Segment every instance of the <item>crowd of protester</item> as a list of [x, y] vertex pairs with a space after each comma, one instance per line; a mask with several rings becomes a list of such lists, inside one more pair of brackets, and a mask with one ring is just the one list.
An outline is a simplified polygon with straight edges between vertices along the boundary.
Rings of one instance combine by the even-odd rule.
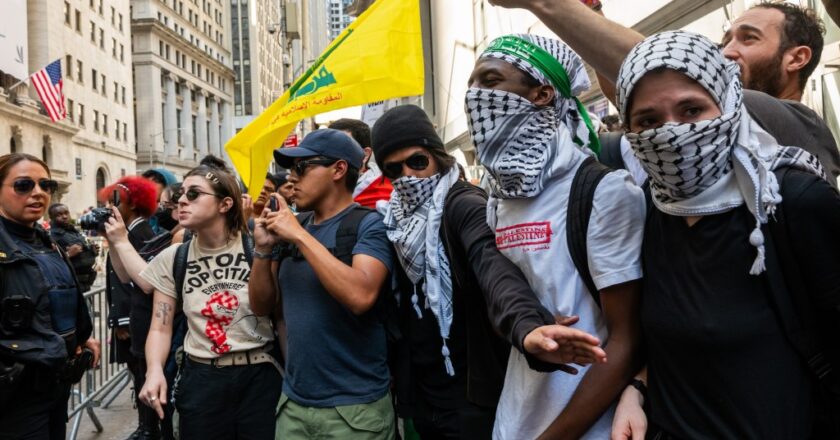
[[[131, 439], [413, 439], [706, 439], [840, 439], [840, 270], [840, 196], [837, 190], [840, 154], [824, 121], [798, 101], [821, 53], [823, 28], [813, 11], [785, 3], [760, 3], [735, 20], [720, 45], [690, 31], [670, 31], [644, 37], [603, 17], [595, 0], [493, 0], [496, 5], [529, 9], [564, 41], [533, 35], [506, 35], [493, 40], [476, 60], [465, 98], [465, 112], [477, 159], [486, 171], [481, 187], [468, 183], [422, 108], [408, 104], [388, 110], [373, 126], [345, 118], [306, 136], [298, 147], [275, 150], [275, 163], [287, 171], [267, 174], [258, 197], [252, 200], [225, 162], [210, 155], [182, 178], [161, 167], [117, 180], [97, 194], [105, 208], [93, 209], [77, 223], [106, 237], [109, 251], [105, 271], [110, 340], [96, 341], [83, 293], [93, 284], [96, 249], [71, 221], [68, 207], [50, 200], [58, 185], [43, 161], [22, 153], [0, 156], [0, 439], [64, 438], [69, 388], [99, 362], [100, 343], [111, 343], [109, 362], [127, 364], [134, 383], [138, 422]], [[600, 85], [620, 112], [599, 122], [590, 117], [576, 97], [593, 86], [583, 62], [595, 67]], [[38, 224], [48, 213], [49, 233]]]

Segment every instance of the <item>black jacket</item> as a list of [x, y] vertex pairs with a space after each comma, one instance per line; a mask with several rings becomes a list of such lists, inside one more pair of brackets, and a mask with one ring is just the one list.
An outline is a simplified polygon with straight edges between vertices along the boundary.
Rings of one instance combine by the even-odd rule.
[[[36, 364], [57, 369], [63, 365], [68, 356], [65, 340], [52, 329], [50, 301], [48, 291], [49, 287], [37, 263], [31, 258], [25, 255], [13, 241], [1, 220], [0, 222], [0, 315], [3, 311], [2, 300], [19, 295], [29, 297], [35, 305], [31, 327], [26, 330], [16, 331], [6, 328], [0, 321], [0, 358], [28, 364]], [[78, 294], [77, 303], [75, 341], [78, 346], [82, 344], [92, 335], [92, 323], [86, 302], [74, 274]], [[61, 247], [54, 245], [46, 231], [36, 225], [36, 237], [55, 249], [62, 255], [70, 271], [74, 271]]]
[[[107, 294], [109, 305], [109, 326], [113, 328], [117, 327], [128, 326], [131, 307], [131, 303], [132, 291], [136, 288], [130, 283], [121, 283], [111, 264], [110, 257], [106, 264], [106, 280]], [[144, 245], [146, 241], [152, 239], [155, 235], [148, 221], [144, 219], [135, 224], [128, 230], [128, 238], [134, 249], [139, 251]]]
[[[480, 188], [459, 181], [449, 192], [445, 203], [440, 235], [450, 262], [453, 286], [454, 327], [458, 322], [465, 328], [460, 331], [451, 330], [450, 335], [461, 334], [466, 340], [466, 399], [474, 404], [495, 409], [501, 393], [511, 345], [521, 351], [525, 335], [539, 326], [554, 323], [554, 318], [539, 302], [519, 268], [497, 250], [494, 233], [486, 223], [486, 195]], [[414, 382], [411, 369], [411, 355], [407, 341], [412, 337], [406, 324], [414, 312], [410, 300], [412, 286], [400, 268], [399, 273], [401, 299], [399, 309], [402, 339], [396, 346], [392, 360], [400, 412], [409, 415], [416, 400]]]

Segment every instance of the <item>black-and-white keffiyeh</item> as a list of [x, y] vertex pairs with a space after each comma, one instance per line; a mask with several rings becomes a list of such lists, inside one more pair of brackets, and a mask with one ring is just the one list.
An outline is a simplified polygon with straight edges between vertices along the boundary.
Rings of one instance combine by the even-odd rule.
[[[586, 148], [589, 137], [589, 130], [583, 120], [573, 99], [564, 98], [557, 92], [554, 107], [539, 107], [522, 97], [505, 91], [475, 88], [471, 88], [466, 92], [465, 107], [472, 139], [477, 150], [477, 157], [487, 171], [491, 194], [488, 206], [488, 222], [491, 227], [495, 227], [495, 208], [499, 199], [535, 197], [541, 193], [546, 182], [565, 171], [571, 166], [576, 155], [592, 153]], [[576, 96], [590, 87], [590, 80], [578, 55], [560, 41], [533, 35], [516, 35], [515, 37], [529, 42], [542, 48], [559, 61], [568, 75], [572, 96]], [[544, 85], [553, 85], [543, 72], [525, 60], [506, 53], [492, 51], [492, 46], [480, 56], [501, 59], [528, 73]], [[583, 145], [576, 144], [572, 139], [578, 139]]]
[[622, 64], [617, 85], [617, 103], [624, 122], [629, 121], [628, 105], [635, 85], [648, 73], [663, 67], [682, 73], [702, 86], [720, 107], [721, 117], [694, 123], [667, 123], [657, 128], [625, 135], [650, 179], [654, 205], [664, 213], [679, 216], [701, 216], [725, 212], [745, 203], [758, 224], [750, 236], [750, 243], [758, 249], [758, 255], [749, 273], [756, 275], [764, 271], [764, 237], [760, 229], [781, 201], [778, 183], [773, 171], [780, 167], [794, 167], [825, 178], [825, 174], [816, 157], [798, 148], [781, 146], [753, 120], [743, 108], [740, 72], [737, 64], [725, 58], [717, 45], [703, 36], [683, 31], [668, 31], [649, 37], [635, 47]]
[[[439, 233], [446, 197], [449, 191], [458, 180], [459, 174], [457, 167], [453, 167], [448, 173], [435, 175], [428, 178], [402, 177], [392, 182], [394, 188], [389, 205], [385, 205], [384, 222], [389, 240], [394, 244], [398, 258], [408, 277], [415, 287], [423, 280], [423, 290], [429, 307], [437, 320], [443, 342], [442, 349], [446, 370], [451, 377], [454, 373], [447, 342], [453, 317], [452, 290], [450, 265]], [[413, 307], [419, 318], [423, 318], [415, 289], [411, 299]]]

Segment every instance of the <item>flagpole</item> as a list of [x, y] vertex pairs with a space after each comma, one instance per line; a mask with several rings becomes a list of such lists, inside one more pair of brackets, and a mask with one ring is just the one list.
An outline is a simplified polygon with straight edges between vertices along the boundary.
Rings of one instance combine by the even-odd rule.
[[[9, 91], [17, 87], [25, 82], [29, 80], [33, 74], [42, 70], [54, 62], [56, 61], [54, 60], [54, 61], [49, 63], [41, 68], [30, 74], [25, 78], [16, 83], [5, 90]], [[61, 58], [57, 59], [55, 60], [60, 60]]]

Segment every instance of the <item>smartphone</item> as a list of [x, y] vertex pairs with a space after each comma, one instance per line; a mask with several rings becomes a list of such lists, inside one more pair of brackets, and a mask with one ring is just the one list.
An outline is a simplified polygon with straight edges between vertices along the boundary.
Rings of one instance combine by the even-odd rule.
[[119, 191], [115, 189], [113, 192], [113, 206], [118, 207], [120, 206], [120, 195]]
[[269, 196], [269, 202], [268, 207], [271, 212], [275, 212], [279, 210], [279, 204], [276, 198], [274, 197]]

